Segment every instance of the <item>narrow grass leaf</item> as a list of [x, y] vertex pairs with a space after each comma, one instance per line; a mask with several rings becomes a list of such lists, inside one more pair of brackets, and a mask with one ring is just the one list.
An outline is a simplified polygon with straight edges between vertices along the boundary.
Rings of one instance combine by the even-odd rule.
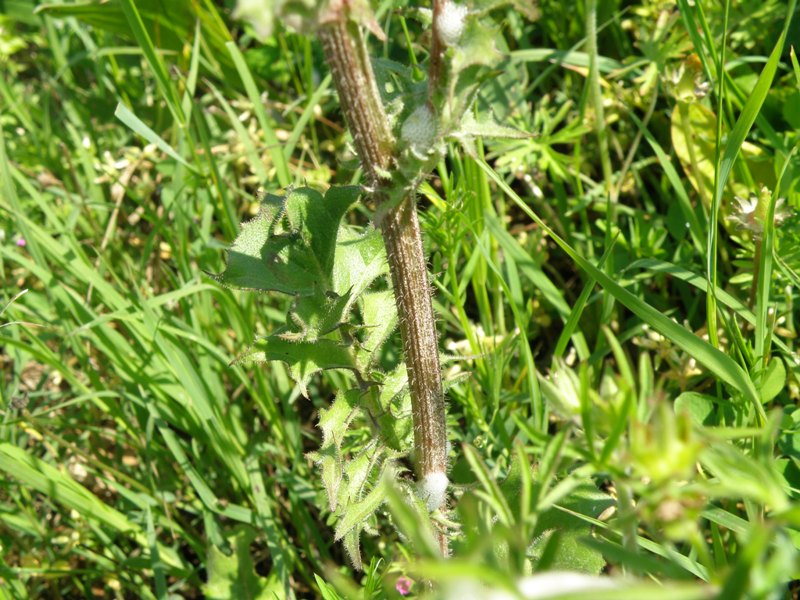
[[529, 207], [487, 163], [480, 161], [480, 166], [512, 200], [522, 210], [550, 235], [553, 240], [585, 271], [620, 302], [645, 322], [684, 350], [711, 371], [716, 376], [736, 390], [755, 406], [765, 420], [759, 397], [747, 373], [732, 359], [642, 300], [620, 285], [612, 278], [585, 259], [563, 240], [537, 215]]
[[117, 118], [134, 132], [149, 142], [155, 145], [166, 154], [196, 174], [197, 172], [196, 168], [189, 163], [173, 148], [148, 126], [143, 122], [126, 106], [120, 102], [117, 106], [114, 114]]
[[286, 187], [290, 185], [292, 180], [287, 159], [291, 156], [291, 150], [283, 150], [272, 125], [267, 116], [265, 108], [255, 82], [242, 54], [233, 41], [225, 43], [244, 86], [244, 87], [262, 131], [273, 163], [276, 169], [276, 176], [281, 187]]

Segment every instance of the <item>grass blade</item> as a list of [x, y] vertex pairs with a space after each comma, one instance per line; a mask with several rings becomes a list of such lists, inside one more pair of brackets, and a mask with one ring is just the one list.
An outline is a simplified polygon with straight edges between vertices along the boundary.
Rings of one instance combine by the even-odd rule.
[[552, 231], [485, 161], [479, 161], [479, 165], [516, 205], [546, 231], [550, 236], [587, 274], [593, 278], [617, 300], [649, 325], [680, 347], [702, 364], [721, 380], [732, 387], [753, 404], [763, 422], [766, 418], [757, 393], [747, 373], [732, 359], [694, 334], [670, 319], [623, 287], [580, 255], [568, 244]]

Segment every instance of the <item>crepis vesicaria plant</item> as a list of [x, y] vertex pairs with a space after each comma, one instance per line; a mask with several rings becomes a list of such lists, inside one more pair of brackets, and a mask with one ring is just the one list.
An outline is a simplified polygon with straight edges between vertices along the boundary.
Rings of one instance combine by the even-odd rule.
[[[278, 291], [295, 298], [284, 327], [265, 338], [257, 340], [241, 360], [284, 361], [304, 394], [311, 375], [325, 369], [342, 369], [352, 373], [353, 388], [339, 390], [333, 403], [321, 413], [322, 447], [311, 456], [319, 466], [330, 508], [336, 519], [336, 539], [342, 539], [355, 566], [360, 568], [359, 537], [385, 499], [387, 481], [402, 470], [400, 459], [412, 449], [418, 484], [416, 498], [420, 510], [434, 511], [445, 507], [448, 483], [445, 403], [430, 288], [416, 208], [416, 187], [442, 157], [446, 140], [456, 140], [471, 152], [475, 136], [518, 136], [518, 132], [476, 118], [471, 110], [481, 80], [501, 56], [495, 47], [497, 31], [487, 13], [502, 2], [457, 3], [447, 0], [435, 0], [431, 9], [420, 8], [414, 13], [431, 29], [427, 81], [416, 81], [407, 65], [374, 66], [368, 54], [367, 35], [386, 39], [367, 0], [239, 0], [235, 15], [249, 23], [258, 38], [270, 36], [276, 23], [317, 38], [321, 43], [365, 177], [364, 187], [333, 187], [324, 194], [308, 188], [286, 190], [282, 196], [265, 194], [258, 217], [242, 225], [240, 234], [230, 250], [227, 268], [219, 280], [238, 288]], [[360, 232], [341, 222], [345, 212], [359, 197], [370, 199], [375, 207], [374, 226]], [[405, 362], [389, 373], [380, 370], [380, 348], [399, 323]], [[346, 451], [347, 432], [359, 421], [377, 430], [372, 442], [354, 452]], [[447, 553], [446, 533], [436, 532], [442, 552]]]

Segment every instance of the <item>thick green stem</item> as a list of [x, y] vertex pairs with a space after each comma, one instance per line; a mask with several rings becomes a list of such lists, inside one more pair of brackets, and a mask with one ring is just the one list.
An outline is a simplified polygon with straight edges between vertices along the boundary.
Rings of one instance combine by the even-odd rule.
[[320, 30], [320, 36], [328, 63], [331, 67], [341, 106], [374, 199], [379, 207], [383, 204], [385, 209], [379, 224], [385, 243], [393, 284], [412, 402], [417, 475], [422, 485], [421, 491], [431, 509], [438, 508], [443, 501], [447, 485], [446, 470], [446, 417], [438, 350], [438, 340], [430, 293], [430, 287], [413, 189], [399, 195], [395, 188], [403, 178], [393, 171], [397, 162], [394, 153], [394, 142], [361, 31], [343, 15], [341, 19], [327, 22]]

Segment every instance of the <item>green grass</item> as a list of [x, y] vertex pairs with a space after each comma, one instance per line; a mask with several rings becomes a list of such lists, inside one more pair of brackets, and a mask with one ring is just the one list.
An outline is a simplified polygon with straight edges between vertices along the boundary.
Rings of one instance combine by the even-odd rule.
[[[428, 247], [446, 379], [453, 490], [448, 514], [454, 558], [440, 561], [421, 509], [394, 488], [361, 539], [364, 572], [353, 572], [330, 515], [321, 476], [308, 454], [320, 448], [319, 416], [352, 376], [333, 370], [312, 378], [306, 400], [283, 364], [254, 365], [237, 362], [255, 340], [284, 325], [290, 305], [284, 296], [230, 291], [211, 277], [224, 269], [226, 248], [257, 206], [256, 191], [350, 183], [359, 177], [320, 48], [314, 40], [282, 30], [262, 45], [229, 16], [232, 2], [129, 0], [38, 6], [34, 0], [0, 1], [0, 366], [0, 598], [119, 598], [398, 597], [394, 584], [400, 575], [414, 579], [413, 595], [425, 596], [425, 578], [442, 583], [433, 597], [446, 597], [447, 585], [467, 580], [512, 590], [528, 573], [568, 568], [630, 578], [630, 586], [607, 597], [776, 598], [796, 596], [800, 565], [800, 374], [797, 338], [800, 296], [800, 218], [793, 214], [776, 226], [769, 218], [760, 237], [735, 226], [733, 196], [750, 197], [769, 187], [767, 213], [800, 207], [800, 69], [790, 47], [799, 45], [795, 1], [718, 3], [586, 2], [569, 11], [553, 0], [541, 0], [535, 23], [508, 9], [494, 11], [509, 58], [482, 88], [477, 110], [533, 136], [480, 142], [470, 153], [454, 144], [420, 191], [421, 218]], [[372, 48], [382, 59], [425, 62], [423, 26], [398, 2], [379, 11], [389, 40]], [[358, 418], [341, 445], [354, 456], [374, 438], [370, 420]], [[380, 357], [386, 372], [400, 360], [396, 331]], [[356, 228], [368, 223], [369, 209], [359, 205], [347, 218]], [[693, 93], [703, 80], [712, 84], [704, 99]]]

